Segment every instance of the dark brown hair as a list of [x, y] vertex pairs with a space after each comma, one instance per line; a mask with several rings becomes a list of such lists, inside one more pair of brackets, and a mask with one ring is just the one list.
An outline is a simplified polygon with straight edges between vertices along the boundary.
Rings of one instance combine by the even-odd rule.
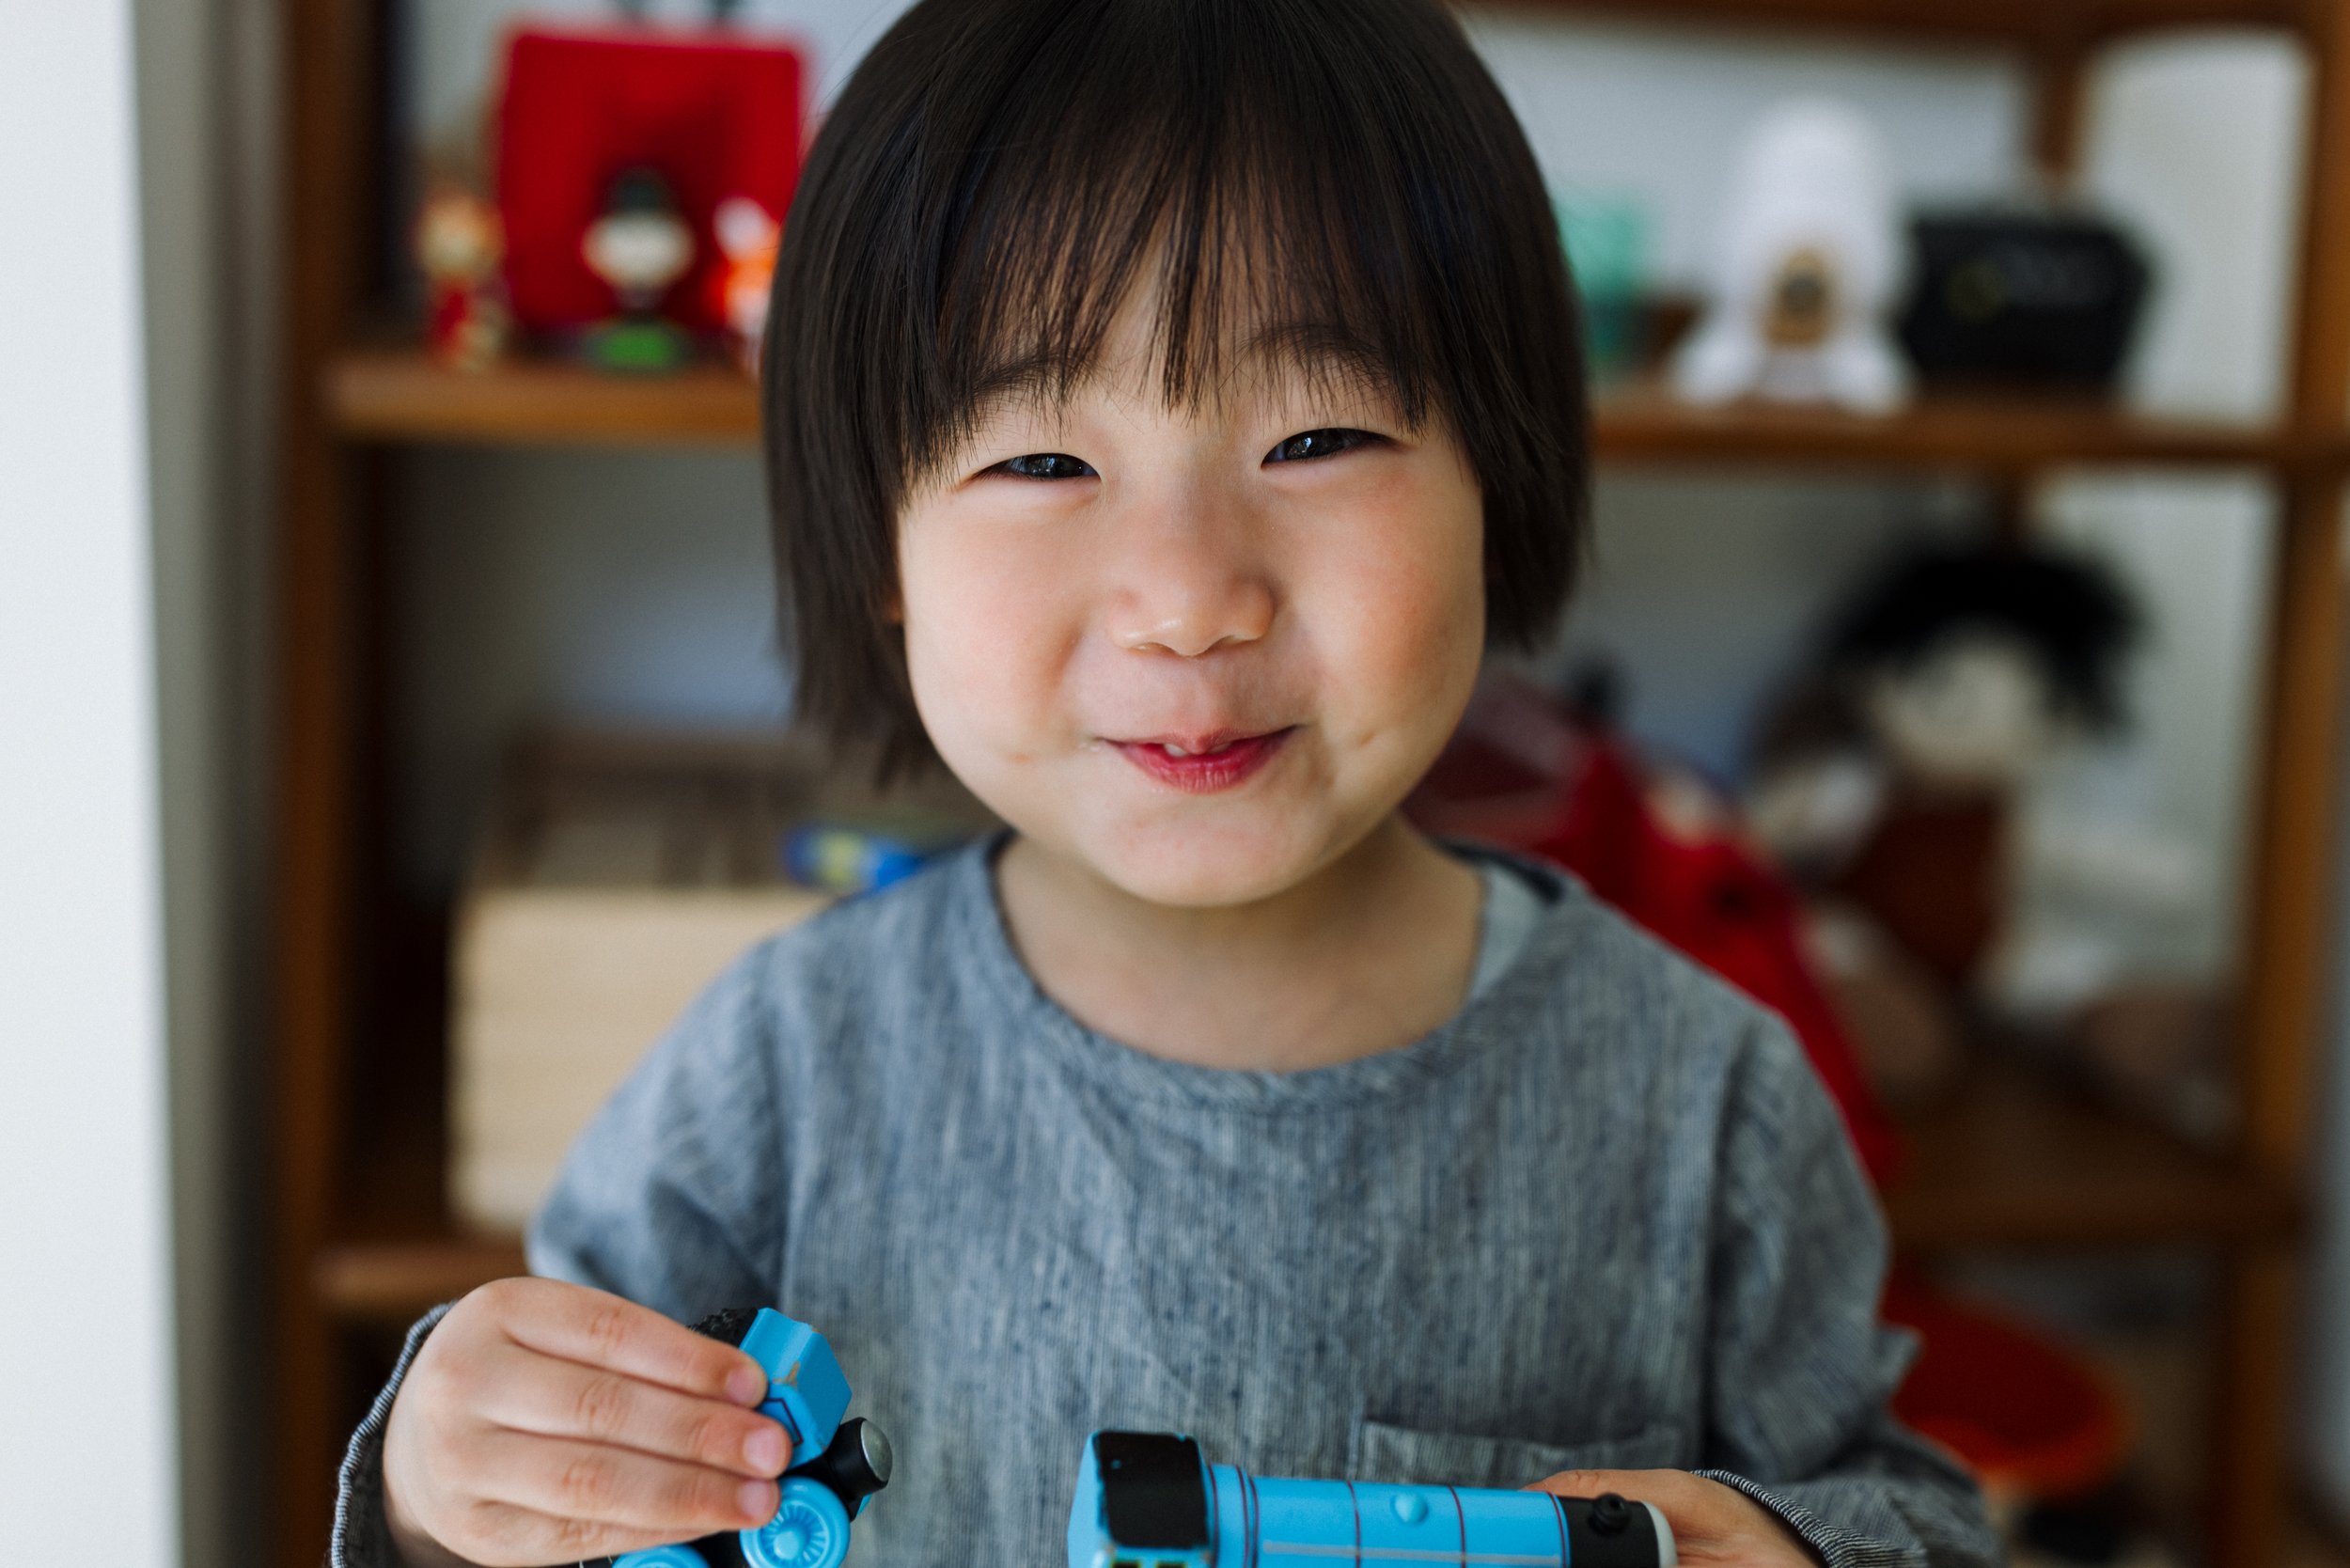
[[813, 148], [785, 227], [764, 360], [763, 409], [768, 481], [799, 716], [838, 743], [877, 745], [888, 772], [928, 759], [895, 622], [897, 515], [911, 488], [962, 436], [983, 399], [1010, 383], [1066, 391], [1090, 368], [1114, 313], [1138, 281], [1156, 286], [1158, 362], [1170, 404], [1208, 395], [1238, 350], [1272, 344], [1313, 367], [1336, 361], [1389, 390], [1411, 423], [1440, 415], [1460, 439], [1482, 489], [1489, 641], [1528, 648], [1547, 635], [1573, 587], [1588, 525], [1587, 408], [1578, 318], [1547, 195], [1518, 123], [1453, 18], [1432, 0], [922, 0], [878, 42], [847, 85]]

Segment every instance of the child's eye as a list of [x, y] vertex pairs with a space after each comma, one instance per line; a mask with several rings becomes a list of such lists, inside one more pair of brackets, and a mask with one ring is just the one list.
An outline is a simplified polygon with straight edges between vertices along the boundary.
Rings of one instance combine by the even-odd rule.
[[1381, 438], [1371, 432], [1355, 429], [1333, 428], [1307, 431], [1291, 436], [1277, 445], [1266, 456], [1266, 463], [1303, 461], [1331, 456], [1375, 442]]
[[1034, 453], [1015, 457], [996, 465], [995, 470], [1026, 478], [1046, 480], [1070, 479], [1094, 476], [1095, 471], [1082, 461], [1062, 453]]

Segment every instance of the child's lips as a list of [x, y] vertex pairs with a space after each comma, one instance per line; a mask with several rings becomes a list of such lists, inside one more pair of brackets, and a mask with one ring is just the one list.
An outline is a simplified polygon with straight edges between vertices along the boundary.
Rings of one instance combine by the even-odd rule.
[[1295, 729], [1292, 727], [1251, 735], [1224, 730], [1203, 736], [1167, 736], [1110, 742], [1112, 747], [1152, 780], [1188, 793], [1214, 793], [1237, 787], [1264, 768]]

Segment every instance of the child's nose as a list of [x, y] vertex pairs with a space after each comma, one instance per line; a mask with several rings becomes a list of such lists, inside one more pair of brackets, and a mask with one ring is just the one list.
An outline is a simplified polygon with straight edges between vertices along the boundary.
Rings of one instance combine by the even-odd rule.
[[1105, 630], [1115, 645], [1124, 650], [1195, 657], [1217, 649], [1261, 640], [1273, 626], [1277, 598], [1266, 576], [1235, 535], [1243, 531], [1232, 523], [1193, 518], [1145, 520], [1131, 531], [1105, 618]]

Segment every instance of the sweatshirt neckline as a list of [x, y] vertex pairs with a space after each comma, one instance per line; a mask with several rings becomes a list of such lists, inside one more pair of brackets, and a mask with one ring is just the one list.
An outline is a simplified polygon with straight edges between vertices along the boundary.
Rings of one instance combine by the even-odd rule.
[[952, 869], [955, 905], [976, 972], [1019, 1027], [1015, 1033], [1065, 1068], [1103, 1084], [1127, 1100], [1266, 1114], [1284, 1114], [1390, 1098], [1431, 1084], [1503, 1042], [1528, 1038], [1529, 1016], [1554, 990], [1574, 939], [1587, 896], [1572, 876], [1533, 861], [1479, 845], [1448, 843], [1447, 848], [1473, 862], [1499, 862], [1532, 885], [1546, 907], [1506, 972], [1434, 1029], [1397, 1048], [1333, 1065], [1284, 1072], [1210, 1067], [1161, 1058], [1090, 1028], [1042, 990], [1015, 950], [996, 891], [994, 863], [1010, 836], [1005, 829], [965, 849]]

